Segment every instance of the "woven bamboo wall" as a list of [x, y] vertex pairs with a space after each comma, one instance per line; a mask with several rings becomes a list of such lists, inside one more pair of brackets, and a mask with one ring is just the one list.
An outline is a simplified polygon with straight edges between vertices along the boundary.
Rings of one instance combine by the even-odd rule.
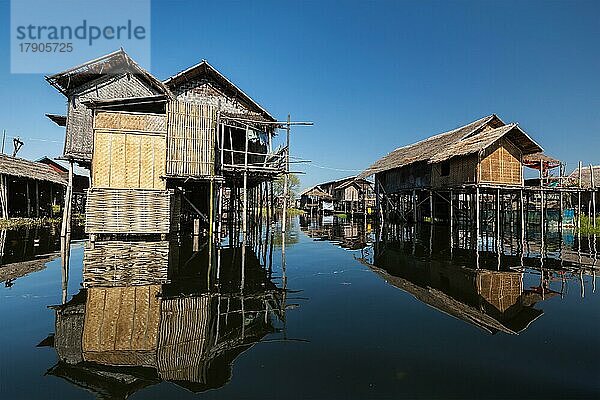
[[205, 377], [202, 368], [203, 357], [207, 349], [209, 338], [210, 310], [211, 299], [208, 295], [197, 297], [183, 297], [171, 299], [162, 299], [162, 305], [157, 357], [158, 367], [161, 378], [165, 380], [179, 380], [197, 382], [205, 382]]
[[93, 187], [108, 188], [127, 188], [164, 189], [166, 182], [160, 177], [165, 175], [166, 149], [166, 117], [162, 115], [148, 114], [136, 114], [117, 112], [98, 112], [94, 119], [94, 147], [92, 161], [92, 179]]
[[170, 253], [170, 241], [145, 241], [139, 242], [109, 241], [107, 242], [95, 242], [92, 247], [88, 241], [84, 252], [83, 267], [83, 287], [161, 284], [167, 281]]
[[106, 189], [94, 188], [88, 190], [86, 208], [86, 233], [155, 234], [164, 234], [179, 231], [180, 200], [173, 190], [160, 191], [156, 190], [126, 189]]
[[166, 171], [168, 176], [193, 177], [210, 177], [214, 175], [215, 133], [216, 129], [216, 108], [208, 105], [195, 104], [179, 101], [168, 102], [167, 109], [167, 158]]
[[64, 154], [68, 156], [72, 156], [81, 161], [90, 161], [92, 157], [93, 135], [93, 111], [82, 103], [90, 99], [109, 99], [146, 96], [159, 94], [156, 89], [150, 87], [148, 83], [137, 76], [129, 74], [115, 75], [105, 75], [89, 84], [85, 85], [69, 95]]
[[441, 187], [466, 183], [473, 183], [476, 181], [477, 167], [477, 155], [469, 155], [465, 156], [452, 158], [447, 161], [449, 164], [449, 175], [445, 176], [441, 176], [441, 165], [444, 163], [437, 163], [432, 165], [432, 187]]
[[158, 296], [160, 285], [139, 286], [106, 288], [92, 288], [88, 289], [82, 344], [84, 360], [111, 365], [136, 365], [155, 366], [155, 360], [160, 312], [160, 300]]
[[522, 164], [522, 157], [518, 149], [506, 139], [502, 139], [495, 144], [489, 147], [484, 154], [479, 165], [479, 172], [480, 182], [500, 184], [523, 185]]

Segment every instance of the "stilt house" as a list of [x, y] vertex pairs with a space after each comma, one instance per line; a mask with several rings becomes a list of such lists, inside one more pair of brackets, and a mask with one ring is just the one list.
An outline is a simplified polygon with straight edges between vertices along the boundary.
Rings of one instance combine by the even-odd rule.
[[[286, 172], [287, 146], [273, 151], [272, 138], [280, 124], [262, 107], [205, 61], [177, 74], [162, 82], [143, 69], [123, 51], [121, 50], [47, 78], [68, 100], [64, 158], [90, 168], [92, 186], [88, 193], [86, 231], [92, 234], [163, 234], [178, 231], [182, 222], [191, 224], [192, 220], [201, 220], [211, 230], [216, 216], [231, 215], [240, 208], [240, 188], [245, 189], [243, 199], [256, 198], [266, 192], [266, 187], [277, 175]], [[62, 121], [54, 115], [53, 120]]]
[[523, 186], [523, 157], [529, 154], [541, 152], [542, 148], [515, 123], [505, 124], [497, 115], [490, 115], [453, 130], [433, 136], [417, 143], [398, 148], [376, 162], [358, 177], [375, 175], [377, 184], [387, 193], [416, 188], [439, 188], [479, 184], [513, 186]]
[[54, 217], [54, 206], [60, 206], [63, 201], [65, 188], [67, 184], [66, 176], [56, 171], [46, 164], [0, 154], [0, 218], [27, 217]]

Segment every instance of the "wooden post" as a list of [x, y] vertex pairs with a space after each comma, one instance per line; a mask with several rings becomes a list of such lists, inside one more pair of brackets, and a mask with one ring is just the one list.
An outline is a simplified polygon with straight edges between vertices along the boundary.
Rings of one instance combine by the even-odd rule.
[[417, 204], [416, 191], [414, 188], [412, 192], [413, 219], [413, 223], [417, 224]]
[[39, 202], [39, 182], [37, 179], [35, 182], [35, 192], [36, 200], [35, 198], [36, 212], [36, 218], [39, 218], [40, 205]]
[[522, 255], [524, 251], [525, 231], [525, 218], [524, 220], [525, 212], [525, 206], [523, 194], [523, 189], [519, 189], [519, 196], [520, 218], [520, 229], [521, 245], [521, 249]]
[[563, 194], [562, 190], [560, 191], [559, 192], [559, 208], [560, 206], [559, 215], [559, 230], [562, 230], [563, 220], [563, 215], [564, 203]]
[[499, 249], [500, 247], [500, 196], [500, 189], [496, 189], [496, 231], [497, 229], [496, 236], [496, 245]]
[[6, 175], [0, 174], [0, 211], [1, 218], [8, 219], [8, 180]]
[[247, 227], [247, 218], [248, 196], [247, 189], [248, 181], [247, 183], [248, 173], [248, 159], [249, 137], [249, 129], [250, 128], [246, 127], [245, 134], [245, 143], [244, 162], [243, 185], [243, 198], [242, 221], [242, 227], [244, 246], [246, 241]]
[[70, 160], [68, 185], [65, 192], [65, 199], [63, 209], [63, 217], [61, 229], [61, 236], [65, 237], [66, 235], [71, 233], [71, 222], [72, 200], [73, 178], [73, 171], [74, 165], [72, 160]]
[[433, 194], [432, 190], [429, 190], [429, 200], [430, 218], [430, 223], [433, 224], [434, 222], [434, 215], [433, 198]]
[[288, 189], [289, 175], [289, 170], [290, 132], [290, 125], [291, 119], [289, 113], [287, 117], [286, 134], [286, 154], [284, 182], [283, 206], [282, 215], [282, 233], [286, 233], [287, 206]]
[[589, 169], [590, 167], [590, 184], [592, 192], [591, 191], [592, 199], [592, 212], [590, 216], [591, 219], [592, 217], [592, 224], [595, 229], [596, 227], [596, 190], [595, 183], [594, 170], [591, 164], [590, 163]]
[[29, 180], [27, 179], [25, 179], [26, 187], [26, 195], [27, 213], [26, 212], [27, 217], [30, 217], [31, 215], [31, 204], [30, 195]]
[[581, 189], [579, 189], [578, 192], [578, 200], [577, 219], [577, 225], [578, 231], [580, 230], [581, 222]]
[[480, 227], [480, 190], [479, 186], [476, 187], [475, 198], [475, 206], [476, 234], [476, 241], [475, 246], [476, 244], [476, 249], [478, 252], [478, 242]]
[[452, 255], [453, 247], [453, 214], [454, 216], [453, 207], [453, 192], [451, 189], [449, 192], [449, 215], [450, 235], [450, 251]]

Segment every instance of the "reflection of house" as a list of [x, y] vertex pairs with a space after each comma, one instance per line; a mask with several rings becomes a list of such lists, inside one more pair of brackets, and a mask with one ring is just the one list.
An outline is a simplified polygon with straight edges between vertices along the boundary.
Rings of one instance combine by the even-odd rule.
[[[178, 253], [186, 255], [185, 261], [177, 265], [169, 265], [170, 280], [157, 283], [164, 278], [162, 266], [169, 261], [169, 242], [130, 242], [96, 242], [93, 248], [87, 247], [85, 266], [86, 286], [66, 304], [53, 307], [56, 311], [54, 345], [60, 361], [47, 372], [95, 393], [100, 398], [126, 398], [143, 387], [165, 381], [170, 381], [193, 392], [199, 392], [223, 386], [231, 379], [232, 364], [236, 357], [268, 334], [275, 332], [275, 322], [283, 318], [283, 292], [268, 279], [268, 273], [248, 246], [243, 253], [241, 248], [220, 249], [210, 254], [219, 254], [221, 284], [216, 290], [214, 285], [207, 284], [206, 251], [195, 252], [187, 259], [188, 249], [180, 249]], [[109, 266], [103, 268], [97, 260], [111, 252], [117, 253], [112, 260], [108, 257]], [[149, 270], [144, 260], [154, 254], [160, 258]], [[245, 260], [245, 282], [241, 280], [242, 255]], [[129, 263], [125, 268], [116, 265], [118, 259]], [[144, 278], [144, 271], [150, 271], [153, 276]], [[146, 253], [136, 257], [135, 252]], [[127, 253], [133, 259], [127, 261]]]
[[365, 179], [358, 179], [355, 177], [349, 177], [343, 179], [322, 183], [305, 191], [300, 195], [304, 195], [304, 201], [301, 200], [301, 207], [305, 210], [310, 211], [311, 207], [317, 208], [319, 204], [329, 204], [329, 201], [333, 200], [333, 210], [338, 212], [349, 213], [362, 213], [369, 209], [374, 207], [375, 201], [373, 190], [373, 184]]
[[342, 224], [342, 223], [327, 225], [325, 223], [319, 224], [319, 221], [313, 220], [300, 216], [300, 229], [309, 237], [318, 241], [329, 241], [347, 250], [357, 250], [365, 248], [370, 240], [368, 235], [371, 226], [352, 222]]
[[65, 175], [57, 171], [46, 164], [0, 154], [0, 218], [25, 217], [55, 217], [55, 206], [62, 206], [65, 188], [67, 181]]
[[542, 310], [534, 308], [535, 303], [543, 299], [537, 293], [523, 288], [523, 273], [511, 271], [496, 271], [469, 268], [446, 261], [440, 261], [433, 259], [425, 259], [412, 255], [412, 244], [394, 243], [388, 243], [375, 250], [375, 265], [370, 266], [374, 271], [392, 285], [412, 295], [419, 300], [442, 312], [474, 325], [487, 332], [494, 333], [500, 331], [511, 334], [517, 334], [527, 328], [532, 322], [543, 314]]

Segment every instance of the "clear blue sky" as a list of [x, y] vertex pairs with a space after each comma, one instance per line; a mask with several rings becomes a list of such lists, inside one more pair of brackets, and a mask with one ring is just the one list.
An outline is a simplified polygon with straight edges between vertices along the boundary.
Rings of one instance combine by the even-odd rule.
[[[315, 127], [295, 129], [292, 145], [292, 154], [313, 160], [314, 166], [294, 168], [305, 171], [302, 187], [354, 173], [334, 169], [359, 170], [395, 148], [495, 112], [506, 122], [516, 121], [550, 153], [566, 161], [571, 169], [579, 160], [600, 165], [600, 2], [570, 1], [517, 2], [457, 1], [421, 2], [247, 1], [207, 4], [203, 1], [152, 1], [152, 73], [163, 79], [205, 58], [280, 119], [291, 113], [294, 120], [314, 120]], [[9, 1], [0, 0], [0, 51], [4, 56], [0, 62], [0, 129], [27, 138], [22, 157], [57, 156], [62, 152], [63, 131], [44, 117], [44, 113], [65, 113], [65, 99], [45, 82], [42, 75], [11, 75], [9, 55]]]

